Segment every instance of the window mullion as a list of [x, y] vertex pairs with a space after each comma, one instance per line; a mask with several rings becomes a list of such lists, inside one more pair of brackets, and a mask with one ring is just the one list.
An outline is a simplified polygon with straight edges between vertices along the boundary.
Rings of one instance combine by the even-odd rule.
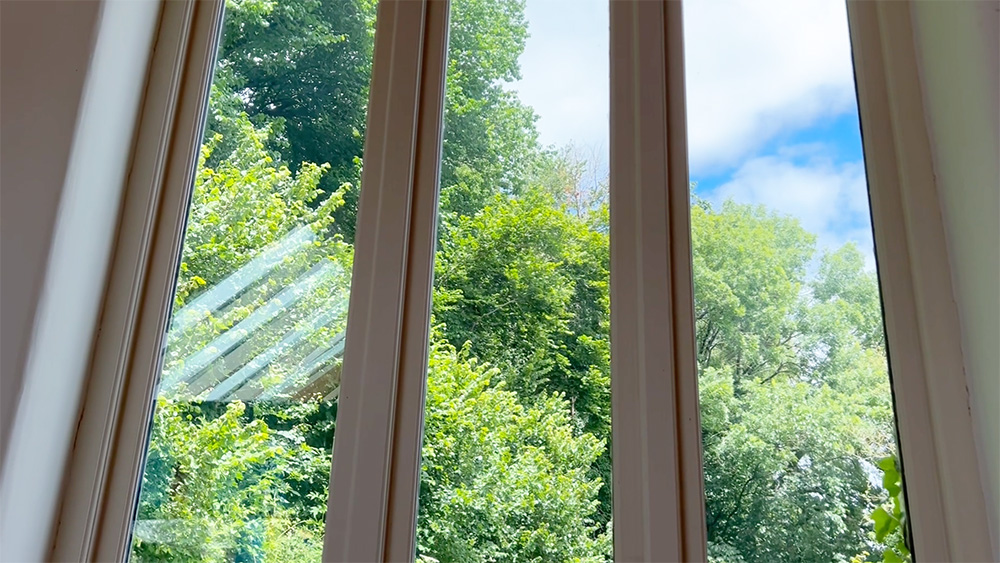
[[384, 553], [386, 561], [406, 561], [414, 556], [421, 455], [423, 433], [434, 259], [436, 248], [443, 126], [443, 117], [450, 3], [446, 0], [428, 2], [425, 18], [424, 57], [421, 75], [414, 181], [412, 197], [408, 266], [406, 280], [396, 406]]
[[323, 558], [327, 561], [382, 561], [393, 553], [412, 548], [427, 351], [431, 281], [435, 235], [445, 48], [448, 4], [428, 1], [384, 0], [379, 4], [361, 194], [342, 381], [327, 516]]
[[679, 3], [631, 0], [611, 2], [611, 172], [610, 179], [611, 271], [612, 418], [614, 471], [613, 486], [616, 561], [673, 561], [706, 559], [692, 303], [684, 95]]

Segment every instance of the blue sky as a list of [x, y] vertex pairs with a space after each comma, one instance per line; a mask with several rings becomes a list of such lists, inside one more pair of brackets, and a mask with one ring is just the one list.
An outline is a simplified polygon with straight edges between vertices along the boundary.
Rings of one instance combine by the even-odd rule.
[[[869, 255], [869, 266], [874, 265], [845, 9], [843, 0], [687, 0], [684, 13], [690, 166], [698, 195], [717, 203], [729, 198], [742, 202], [759, 203], [799, 218], [805, 228], [817, 235], [820, 248], [832, 248], [853, 240]], [[539, 115], [538, 129], [543, 143], [561, 146], [571, 143], [605, 170], [608, 146], [608, 0], [526, 0], [530, 37], [521, 60], [522, 80], [511, 86]]]

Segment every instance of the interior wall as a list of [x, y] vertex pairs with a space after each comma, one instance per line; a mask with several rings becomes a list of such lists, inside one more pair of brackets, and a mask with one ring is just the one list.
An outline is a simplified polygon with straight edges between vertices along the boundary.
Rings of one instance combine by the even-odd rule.
[[4, 464], [9, 433], [22, 388], [23, 370], [49, 253], [81, 100], [100, 13], [100, 2], [96, 0], [35, 2], [28, 0], [2, 0], [0, 4], [0, 155], [0, 308], [0, 469]]
[[1000, 2], [995, 0], [954, 2], [939, 0], [913, 3], [914, 25], [935, 174], [950, 255], [953, 286], [961, 324], [961, 337], [970, 402], [990, 518], [994, 554], [1000, 556], [1000, 382]]
[[[2, 1], [3, 29], [3, 150], [2, 157], [3, 229], [3, 353], [12, 352], [13, 359], [5, 357], [3, 374], [5, 451], [0, 476], [0, 561], [48, 561], [62, 496], [62, 488], [80, 417], [80, 406], [105, 290], [149, 61], [161, 8], [160, 0], [102, 0], [23, 2]], [[21, 279], [22, 261], [32, 266], [30, 278]], [[21, 314], [9, 319], [7, 306]]]

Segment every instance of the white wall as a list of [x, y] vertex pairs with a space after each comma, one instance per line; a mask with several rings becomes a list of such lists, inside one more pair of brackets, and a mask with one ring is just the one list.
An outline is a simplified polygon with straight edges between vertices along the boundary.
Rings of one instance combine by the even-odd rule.
[[1000, 555], [998, 531], [1000, 524], [1000, 1], [918, 1], [914, 5], [914, 32], [920, 59], [925, 104], [940, 200], [950, 255], [955, 296], [960, 318], [963, 350], [971, 407], [990, 517], [994, 553]]
[[0, 155], [0, 307], [0, 469], [5, 458], [7, 440], [22, 387], [22, 373], [50, 248], [59, 203], [100, 11], [99, 1], [63, 1], [41, 2], [0, 0]]
[[16, 2], [1, 1], [2, 34], [2, 177], [3, 419], [4, 451], [0, 475], [0, 561], [42, 561], [48, 559], [67, 463], [73, 447], [83, 393], [118, 223], [122, 196], [160, 7], [157, 0], [105, 0]]

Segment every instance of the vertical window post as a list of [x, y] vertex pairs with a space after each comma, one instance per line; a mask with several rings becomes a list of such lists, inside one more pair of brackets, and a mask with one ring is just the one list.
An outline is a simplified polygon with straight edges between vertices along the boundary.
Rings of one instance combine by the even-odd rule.
[[958, 316], [934, 171], [909, 3], [881, 3], [852, 0], [847, 3], [872, 216], [897, 417], [900, 451], [905, 478], [907, 511], [916, 559], [926, 561], [986, 561], [994, 558], [969, 405]]
[[616, 561], [692, 561], [706, 558], [693, 309], [681, 22], [680, 3], [663, 1], [624, 0], [611, 2], [611, 172], [610, 176], [612, 403], [614, 461], [613, 486]]
[[434, 250], [447, 36], [448, 2], [384, 0], [379, 5], [363, 174], [340, 401], [323, 555], [324, 561], [380, 561], [412, 558], [418, 485]]

